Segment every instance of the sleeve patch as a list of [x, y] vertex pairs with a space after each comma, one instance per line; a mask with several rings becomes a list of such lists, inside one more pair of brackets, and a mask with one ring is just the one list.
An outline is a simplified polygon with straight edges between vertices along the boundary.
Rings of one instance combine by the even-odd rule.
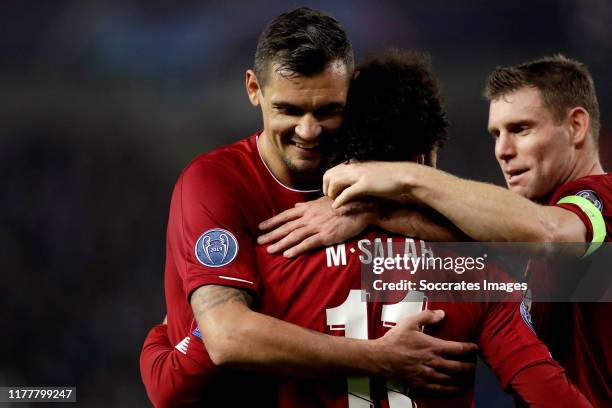
[[529, 308], [525, 300], [523, 300], [520, 305], [520, 312], [522, 319], [527, 326], [535, 333], [535, 330], [533, 326], [530, 313]]
[[238, 243], [234, 235], [229, 231], [222, 229], [211, 229], [201, 235], [196, 242], [195, 247], [195, 255], [199, 262], [206, 266], [213, 267], [221, 267], [230, 263], [235, 259], [238, 252]]
[[577, 196], [582, 197], [588, 200], [601, 212], [603, 212], [603, 202], [599, 197], [595, 191], [591, 190], [582, 190], [575, 194]]
[[194, 331], [193, 329], [192, 335], [193, 335], [198, 338], [201, 339], [202, 339], [201, 331], [200, 331], [199, 327], [195, 327], [197, 328]]

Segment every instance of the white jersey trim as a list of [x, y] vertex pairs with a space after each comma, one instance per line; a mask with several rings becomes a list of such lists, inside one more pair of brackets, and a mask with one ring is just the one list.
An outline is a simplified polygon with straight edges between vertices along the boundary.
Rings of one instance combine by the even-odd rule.
[[188, 346], [189, 346], [190, 338], [191, 337], [187, 336], [179, 343], [174, 347], [180, 352], [185, 355], [187, 354]]
[[238, 281], [248, 283], [252, 285], [254, 285], [254, 282], [253, 282], [246, 280], [232, 277], [224, 276], [219, 275], [218, 277], [224, 279]]
[[259, 136], [260, 135], [256, 136], [256, 145], [258, 152], [260, 158], [263, 164], [268, 171], [269, 173], [277, 183], [286, 189], [294, 192], [309, 193], [321, 191], [321, 189], [305, 190], [294, 189], [287, 186], [278, 180], [274, 174], [273, 174], [263, 158], [259, 149], [258, 142]]

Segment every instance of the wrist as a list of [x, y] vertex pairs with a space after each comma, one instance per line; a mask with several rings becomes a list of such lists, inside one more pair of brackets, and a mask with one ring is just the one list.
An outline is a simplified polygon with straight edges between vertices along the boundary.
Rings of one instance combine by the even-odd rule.
[[339, 215], [347, 217], [351, 217], [351, 219], [358, 219], [364, 228], [368, 225], [372, 225], [376, 220], [379, 216], [378, 215], [380, 209], [380, 205], [375, 202], [357, 201], [358, 202], [349, 203], [345, 205], [341, 210], [337, 210]]
[[424, 204], [437, 210], [436, 205], [438, 200], [447, 199], [447, 193], [449, 181], [454, 177], [437, 169], [423, 165], [410, 163], [412, 167], [402, 175], [402, 183], [404, 191], [412, 197], [416, 202]]
[[379, 210], [373, 206], [368, 206], [370, 207], [365, 208], [360, 215], [362, 219], [362, 224], [366, 227], [371, 225], [378, 226], [380, 216], [379, 215]]
[[353, 376], [375, 376], [386, 377], [390, 370], [387, 363], [383, 345], [380, 339], [367, 340], [361, 339], [351, 339], [343, 338], [338, 342], [339, 338], [332, 335], [335, 346], [339, 346], [328, 361], [336, 361], [332, 365], [336, 365], [338, 370], [342, 375]]
[[399, 178], [399, 183], [401, 190], [402, 194], [410, 194], [413, 189], [421, 187], [421, 181], [425, 179], [422, 173], [430, 168], [419, 164], [413, 163], [401, 163], [399, 168], [396, 173]]
[[391, 376], [391, 370], [387, 360], [389, 353], [385, 352], [385, 343], [382, 337], [377, 339], [369, 340], [364, 340], [365, 347], [362, 355], [368, 375], [383, 377], [387, 378]]

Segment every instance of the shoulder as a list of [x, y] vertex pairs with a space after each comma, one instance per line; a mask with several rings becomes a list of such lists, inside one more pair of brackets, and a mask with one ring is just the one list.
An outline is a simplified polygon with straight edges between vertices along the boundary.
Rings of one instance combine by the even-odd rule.
[[188, 164], [179, 177], [179, 183], [185, 186], [200, 189], [206, 189], [212, 187], [226, 189], [239, 188], [241, 184], [248, 183], [248, 175], [257, 171], [256, 166], [256, 162], [259, 158], [255, 140], [256, 134], [250, 137], [229, 145], [221, 147], [198, 156]]
[[562, 194], [574, 193], [581, 189], [591, 189], [600, 193], [608, 195], [612, 194], [612, 174], [608, 173], [597, 175], [591, 175], [579, 178], [568, 182], [559, 187], [555, 193], [555, 197]]
[[194, 237], [211, 228], [222, 228], [236, 232], [245, 228], [245, 222], [251, 218], [252, 207], [247, 204], [253, 202], [253, 189], [249, 187], [252, 176], [246, 173], [245, 168], [255, 165], [248, 163], [252, 148], [256, 144], [248, 138], [227, 146], [199, 155], [183, 170], [176, 183], [172, 195], [170, 215], [170, 219], [182, 228], [190, 228], [194, 230], [190, 232]]
[[199, 155], [188, 164], [182, 173], [213, 172], [235, 169], [254, 162], [258, 159], [258, 153], [256, 149], [256, 134], [248, 138], [240, 140], [232, 144], [223, 146]]
[[570, 196], [576, 196], [584, 198], [590, 202], [602, 213], [604, 208], [612, 206], [612, 174], [606, 173], [599, 175], [593, 175], [587, 176], [568, 182], [563, 185], [556, 191], [551, 200], [551, 204], [554, 204], [565, 197]]
[[581, 220], [587, 228], [587, 241], [594, 242], [585, 255], [588, 255], [598, 248], [601, 242], [612, 240], [612, 175], [606, 174], [586, 176], [567, 183], [559, 188], [552, 198], [550, 204], [559, 206], [575, 213]]

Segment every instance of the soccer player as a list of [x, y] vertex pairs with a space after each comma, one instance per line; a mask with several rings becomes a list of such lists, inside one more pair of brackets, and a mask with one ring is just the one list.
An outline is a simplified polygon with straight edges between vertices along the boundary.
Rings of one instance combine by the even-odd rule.
[[[259, 384], [266, 376], [247, 376], [232, 370], [237, 368], [284, 376], [317, 378], [330, 376], [371, 375], [400, 379], [411, 386], [440, 391], [456, 390], [458, 386], [448, 383], [448, 378], [473, 371], [473, 364], [446, 359], [474, 352], [476, 345], [439, 340], [418, 330], [418, 325], [437, 323], [444, 314], [426, 311], [402, 322], [383, 337], [372, 341], [323, 335], [258, 312], [264, 294], [275, 282], [266, 281], [263, 271], [270, 269], [277, 260], [256, 244], [259, 223], [299, 202], [315, 197], [319, 193], [320, 177], [317, 170], [321, 160], [320, 143], [340, 126], [353, 66], [352, 47], [337, 21], [317, 11], [301, 8], [277, 17], [263, 32], [257, 46], [254, 69], [246, 72], [246, 88], [252, 104], [261, 108], [264, 130], [236, 143], [198, 157], [182, 173], [173, 191], [167, 234], [165, 281], [168, 325], [154, 328], [154, 339], [146, 344], [141, 360], [141, 372], [150, 397], [160, 405], [176, 401], [164, 401], [164, 395], [186, 384], [176, 382], [188, 378], [188, 386], [207, 386], [206, 402], [263, 398], [269, 388]], [[170, 344], [175, 345], [183, 357], [161, 351], [165, 329]], [[167, 376], [178, 367], [189, 372], [186, 377]], [[195, 402], [188, 397], [179, 403]]]
[[[371, 231], [336, 247], [291, 259], [269, 256], [265, 267], [260, 268], [264, 290], [258, 311], [325, 333], [343, 333], [347, 337], [366, 339], [383, 336], [390, 324], [399, 323], [403, 317], [419, 312], [423, 306], [423, 294], [418, 292], [402, 293], [397, 303], [365, 303], [361, 299], [360, 271], [363, 257], [373, 252], [378, 242], [385, 242], [389, 236]], [[347, 104], [346, 124], [336, 137], [332, 137], [330, 161], [335, 162], [355, 158], [374, 158], [409, 159], [424, 162], [432, 161], [431, 152], [443, 141], [447, 124], [435, 81], [421, 55], [395, 51], [372, 59], [362, 67], [352, 84]], [[547, 350], [524, 321], [517, 303], [443, 303], [430, 303], [433, 307], [445, 310], [448, 318], [440, 325], [426, 327], [427, 331], [443, 338], [478, 342], [485, 359], [499, 376], [503, 384], [516, 392], [531, 406], [591, 406], [563, 375], [563, 370], [551, 359]], [[415, 402], [420, 407], [470, 407], [473, 402], [471, 387], [451, 397], [437, 394], [419, 395], [412, 400], [396, 384], [386, 384], [385, 379], [324, 378], [315, 380], [278, 380], [278, 406], [307, 406], [350, 407], [371, 406], [411, 407]], [[402, 238], [393, 238], [398, 243], [408, 243], [422, 249], [426, 243]], [[418, 139], [406, 135], [407, 126], [419, 128]], [[177, 351], [166, 345], [166, 352], [179, 355]], [[411, 296], [410, 302], [400, 302], [405, 295]]]
[[[495, 155], [505, 176], [509, 191], [490, 184], [464, 180], [431, 168], [412, 163], [358, 163], [338, 166], [325, 175], [324, 191], [335, 200], [334, 207], [339, 207], [357, 197], [365, 195], [407, 200], [431, 207], [449, 220], [471, 239], [482, 241], [548, 242], [586, 242], [584, 256], [589, 256], [604, 242], [610, 242], [612, 227], [612, 177], [603, 171], [598, 155], [599, 109], [593, 81], [586, 67], [582, 63], [557, 55], [514, 66], [497, 68], [488, 78], [485, 93], [490, 102], [488, 130], [495, 139]], [[611, 401], [612, 331], [609, 303], [542, 304], [535, 303], [532, 310], [538, 334], [549, 346], [570, 377], [595, 406], [609, 406]], [[310, 242], [287, 254], [294, 255], [313, 246], [347, 238], [343, 236], [320, 235], [326, 229], [320, 219], [316, 226], [310, 225], [295, 211], [278, 217], [292, 222], [297, 228], [285, 228], [281, 234], [272, 233], [274, 241], [287, 234], [300, 235], [300, 241], [308, 238]], [[287, 251], [298, 242], [287, 235], [282, 244], [274, 246], [273, 251]], [[423, 219], [413, 219], [412, 225], [427, 239], [428, 226], [416, 224]], [[541, 271], [532, 267], [530, 273], [535, 280]]]
[[[435, 160], [432, 156], [444, 139], [447, 123], [435, 80], [422, 56], [399, 51], [393, 51], [372, 59], [359, 69], [349, 91], [344, 125], [336, 137], [331, 138], [331, 161], [380, 159], [431, 162]], [[384, 326], [419, 309], [419, 292], [402, 293], [411, 297], [413, 301], [385, 304], [375, 303], [371, 305], [361, 301], [363, 290], [359, 272], [364, 258], [375, 251], [377, 243], [387, 242], [388, 237], [402, 245], [413, 240], [387, 236], [373, 230], [333, 248], [304, 255], [295, 259], [277, 260], [266, 273], [274, 283], [263, 297], [263, 307], [266, 312], [317, 330], [330, 332], [341, 326], [346, 336], [376, 336], [385, 333]], [[431, 302], [430, 307], [443, 309], [447, 316], [444, 322], [424, 330], [446, 339], [477, 342], [485, 360], [499, 377], [504, 387], [514, 391], [530, 406], [591, 406], [564, 375], [562, 368], [551, 359], [548, 351], [525, 322], [518, 303], [504, 302], [453, 303]], [[349, 380], [348, 384], [335, 380], [314, 382], [286, 381], [279, 385], [280, 401], [292, 401], [299, 406], [346, 406], [348, 392], [348, 406], [359, 406], [369, 399], [374, 405], [411, 406], [409, 398], [381, 380], [371, 380], [370, 388], [355, 380]], [[454, 396], [418, 394], [412, 401], [420, 407], [467, 407], [472, 405], [472, 390], [468, 389]], [[300, 294], [284, 289], [282, 281], [287, 288], [299, 287]], [[416, 248], [424, 243], [415, 240]], [[341, 267], [345, 258], [346, 266]]]

